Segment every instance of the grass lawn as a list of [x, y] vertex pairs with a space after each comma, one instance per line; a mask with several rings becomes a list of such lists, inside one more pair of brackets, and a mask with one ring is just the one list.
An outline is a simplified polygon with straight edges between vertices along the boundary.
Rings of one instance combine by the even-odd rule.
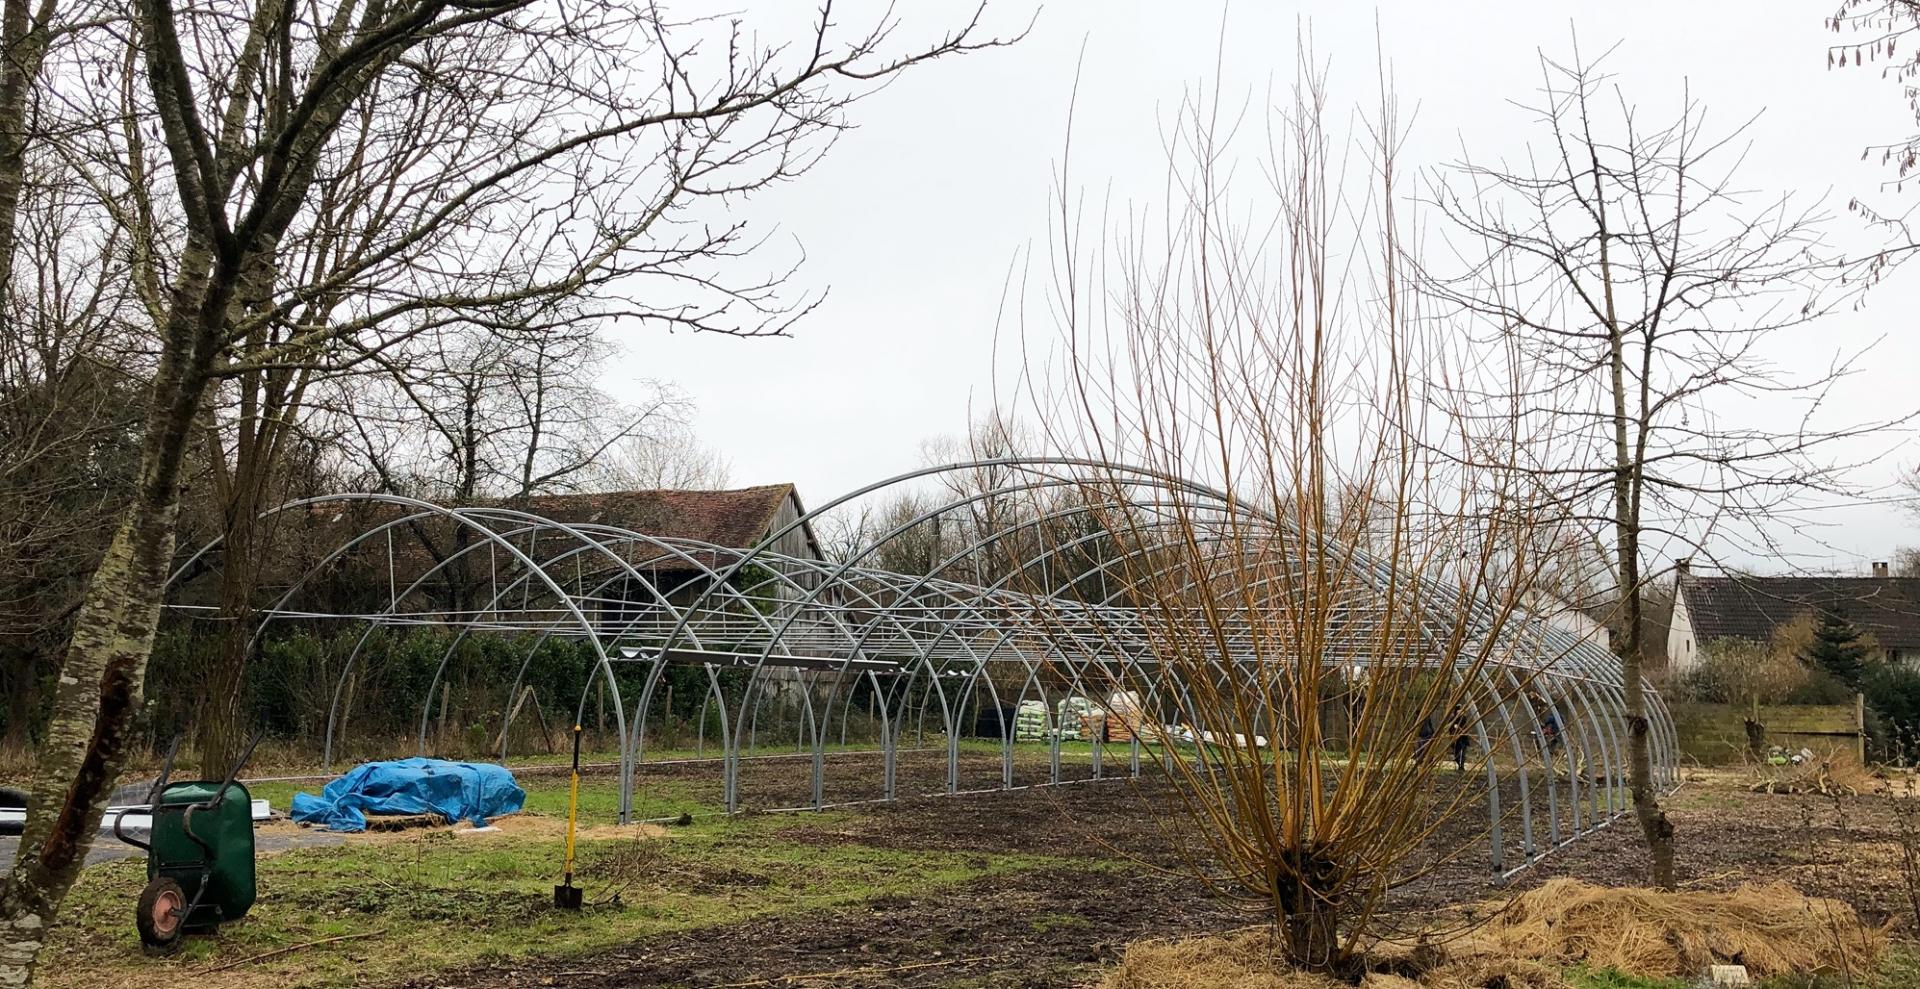
[[[191, 937], [180, 954], [161, 960], [143, 956], [131, 923], [134, 904], [145, 878], [142, 860], [124, 860], [90, 868], [76, 889], [42, 969], [42, 986], [92, 987], [134, 980], [191, 980], [202, 986], [323, 987], [392, 980], [506, 959], [570, 956], [656, 934], [777, 914], [832, 909], [891, 894], [908, 894], [1007, 871], [1058, 863], [1046, 857], [791, 843], [772, 834], [791, 817], [745, 817], [620, 835], [608, 825], [588, 830], [579, 846], [579, 868], [590, 906], [578, 915], [551, 909], [551, 889], [562, 871], [562, 821], [544, 813], [508, 818], [498, 833], [435, 829], [351, 838], [346, 846], [294, 850], [260, 859], [258, 901], [247, 918], [210, 937]], [[216, 971], [210, 970], [282, 948], [344, 935], [350, 938]], [[542, 790], [536, 808], [551, 801]]]

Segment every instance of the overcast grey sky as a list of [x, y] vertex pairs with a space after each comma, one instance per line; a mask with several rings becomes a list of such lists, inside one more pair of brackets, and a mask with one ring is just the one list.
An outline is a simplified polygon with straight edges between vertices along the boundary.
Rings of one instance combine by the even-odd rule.
[[[605, 384], [619, 395], [643, 377], [674, 381], [698, 403], [696, 433], [731, 460], [736, 485], [793, 480], [812, 504], [918, 463], [923, 439], [959, 433], [993, 402], [993, 336], [1009, 271], [1024, 250], [1045, 251], [1049, 196], [1079, 62], [1079, 98], [1074, 130], [1075, 181], [1119, 202], [1151, 203], [1165, 168], [1161, 126], [1188, 88], [1210, 84], [1220, 63], [1228, 97], [1287, 86], [1293, 76], [1296, 32], [1304, 26], [1330, 62], [1336, 102], [1364, 101], [1374, 93], [1376, 27], [1402, 102], [1414, 114], [1403, 168], [1449, 162], [1465, 147], [1480, 161], [1519, 153], [1530, 117], [1507, 101], [1531, 99], [1540, 82], [1536, 50], [1565, 54], [1575, 29], [1587, 54], [1620, 44], [1605, 65], [1652, 120], [1676, 114], [1683, 83], [1725, 128], [1761, 111], [1740, 185], [1756, 190], [1833, 197], [1836, 236], [1855, 232], [1843, 208], [1849, 196], [1871, 197], [1891, 207], [1920, 204], [1920, 182], [1900, 194], [1878, 191], [1884, 171], [1860, 160], [1864, 143], [1904, 136], [1912, 120], [1898, 89], [1868, 70], [1827, 71], [1823, 22], [1832, 0], [1718, 2], [1468, 3], [1165, 3], [1058, 0], [1041, 11], [1030, 36], [1016, 47], [918, 68], [855, 109], [857, 127], [811, 175], [750, 203], [747, 216], [806, 248], [801, 286], [829, 290], [827, 301], [786, 340], [616, 333], [624, 352]], [[1920, 334], [1914, 331], [1920, 267], [1909, 268], [1869, 298], [1869, 307], [1777, 344], [1780, 364], [1813, 366], [1883, 335], [1865, 370], [1848, 385], [1837, 419], [1880, 418], [1919, 404]], [[1856, 568], [1920, 540], [1920, 528], [1896, 505], [1814, 509], [1776, 523], [1797, 560], [1743, 560], [1757, 569]], [[1920, 445], [1900, 434], [1848, 451], [1854, 457], [1889, 451], [1857, 479], [1883, 497], [1899, 466], [1920, 460]], [[968, 6], [917, 0], [901, 5], [909, 25], [929, 29], [964, 16]], [[1018, 27], [1033, 8], [1004, 0], [988, 8], [995, 24]], [[764, 4], [788, 17], [794, 4]]]

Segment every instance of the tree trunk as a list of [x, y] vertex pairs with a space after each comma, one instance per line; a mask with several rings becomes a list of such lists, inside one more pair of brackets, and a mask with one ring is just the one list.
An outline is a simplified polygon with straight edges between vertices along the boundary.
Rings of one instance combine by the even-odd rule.
[[0, 6], [0, 321], [10, 320], [12, 267], [17, 239], [17, 219], [24, 182], [24, 161], [30, 136], [27, 131], [27, 95], [35, 84], [47, 50], [49, 24], [55, 10], [51, 0], [42, 0], [38, 11], [29, 14], [30, 0], [5, 0]]
[[[1646, 463], [1645, 438], [1651, 426], [1645, 391], [1648, 369], [1642, 368], [1637, 416], [1630, 416], [1624, 332], [1617, 315], [1609, 247], [1611, 236], [1603, 197], [1595, 211], [1607, 343], [1614, 451], [1612, 486], [1619, 592], [1624, 613], [1618, 617], [1624, 627], [1614, 643], [1620, 660], [1628, 731], [1629, 788], [1635, 813], [1649, 851], [1651, 884], [1665, 890], [1674, 887], [1674, 829], [1660, 806], [1652, 777], [1650, 726], [1647, 716], [1642, 643], [1645, 593], [1640, 565], [1641, 517], [1640, 491]], [[1603, 194], [1600, 163], [1592, 146], [1595, 194]], [[1650, 347], [1643, 360], [1650, 360]]]
[[1296, 852], [1285, 855], [1292, 866], [1291, 874], [1281, 873], [1274, 880], [1276, 927], [1284, 955], [1291, 964], [1306, 970], [1341, 976], [1348, 959], [1340, 938], [1339, 925], [1343, 898], [1334, 886], [1337, 871], [1333, 863], [1318, 851]]
[[49, 924], [80, 870], [119, 772], [131, 728], [141, 704], [142, 684], [160, 604], [160, 592], [172, 551], [174, 506], [142, 503], [118, 531], [94, 577], [58, 680], [55, 713], [48, 728], [30, 793], [32, 811], [0, 903], [0, 986], [26, 986]]
[[1284, 954], [1289, 962], [1300, 968], [1314, 972], [1337, 973], [1341, 967], [1337, 912], [1327, 904], [1309, 904], [1286, 915], [1281, 930]]
[[[1651, 884], [1662, 889], [1674, 888], [1674, 829], [1659, 803], [1653, 780], [1649, 718], [1646, 713], [1646, 687], [1643, 674], [1642, 635], [1644, 592], [1639, 564], [1639, 521], [1629, 494], [1635, 462], [1627, 455], [1624, 424], [1617, 435], [1620, 458], [1615, 484], [1621, 593], [1624, 607], [1622, 634], [1616, 639], [1628, 726], [1628, 754], [1629, 788], [1635, 814], [1648, 848]], [[1619, 368], [1616, 362], [1615, 383], [1620, 384]], [[1617, 387], [1616, 396], [1625, 397]]]
[[209, 666], [203, 673], [197, 743], [201, 772], [208, 777], [223, 775], [242, 751], [245, 728], [243, 714], [248, 651], [252, 636], [251, 606], [253, 584], [254, 530], [253, 507], [249, 504], [232, 505], [222, 549], [220, 616], [222, 620], [218, 640]]
[[190, 237], [181, 258], [144, 419], [138, 487], [90, 582], [63, 656], [46, 738], [40, 747], [19, 851], [0, 894], [0, 987], [28, 986], [51, 923], [79, 875], [120, 772], [141, 706], [146, 669], [157, 626], [177, 531], [182, 464], [207, 386], [214, 350], [205, 307], [225, 293], [212, 277], [215, 259], [200, 238]]
[[1751, 718], [1746, 718], [1743, 723], [1746, 739], [1748, 754], [1757, 760], [1764, 758], [1766, 745], [1766, 728], [1764, 724]]

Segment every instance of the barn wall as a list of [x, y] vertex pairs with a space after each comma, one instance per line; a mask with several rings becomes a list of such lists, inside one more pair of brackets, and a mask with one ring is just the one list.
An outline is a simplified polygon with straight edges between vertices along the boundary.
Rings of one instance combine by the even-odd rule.
[[[798, 527], [784, 535], [776, 542], [774, 549], [781, 554], [798, 558], [816, 559], [818, 555], [808, 539], [806, 527]], [[801, 514], [798, 500], [790, 494], [781, 501], [768, 532], [779, 531], [798, 519]]]

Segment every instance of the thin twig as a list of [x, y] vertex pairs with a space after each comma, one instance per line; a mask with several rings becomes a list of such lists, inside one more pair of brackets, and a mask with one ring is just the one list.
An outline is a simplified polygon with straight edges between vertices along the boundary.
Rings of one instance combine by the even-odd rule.
[[191, 974], [198, 975], [205, 975], [233, 968], [315, 946], [356, 939], [379, 936], [386, 933], [385, 928], [371, 931], [335, 936], [301, 943], [276, 949], [212, 967], [201, 969]]
[[897, 966], [869, 966], [806, 974], [795, 974], [713, 985], [707, 989], [743, 989], [750, 987], [771, 985], [781, 982], [839, 978], [862, 975], [886, 974], [987, 960], [989, 956], [977, 956], [908, 964]]

